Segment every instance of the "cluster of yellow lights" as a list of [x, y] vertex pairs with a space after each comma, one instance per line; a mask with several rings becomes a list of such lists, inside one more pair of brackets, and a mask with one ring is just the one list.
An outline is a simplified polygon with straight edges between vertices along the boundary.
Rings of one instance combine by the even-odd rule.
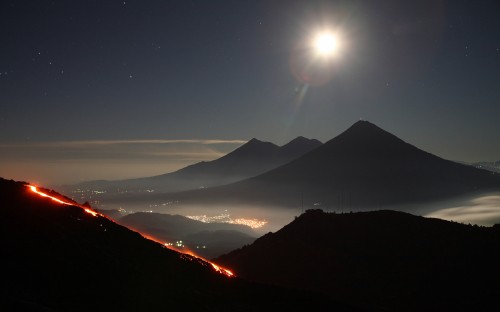
[[214, 216], [201, 215], [193, 216], [185, 216], [188, 218], [206, 223], [220, 223], [239, 224], [248, 226], [254, 229], [260, 228], [269, 222], [265, 221], [267, 220], [251, 219], [240, 218], [234, 219], [230, 218], [229, 214], [222, 214]]
[[248, 226], [254, 229], [259, 228], [260, 228], [266, 224], [267, 224], [267, 221], [263, 220], [255, 219], [249, 219], [239, 218], [234, 220], [234, 224], [239, 224]]

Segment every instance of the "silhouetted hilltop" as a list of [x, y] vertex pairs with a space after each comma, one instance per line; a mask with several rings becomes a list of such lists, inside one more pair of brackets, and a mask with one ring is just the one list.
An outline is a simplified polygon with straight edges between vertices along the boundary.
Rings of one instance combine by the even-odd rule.
[[286, 164], [255, 177], [226, 186], [216, 187], [208, 190], [187, 192], [168, 197], [185, 203], [194, 202], [210, 202], [216, 204], [224, 202], [269, 205], [275, 205], [297, 208], [302, 198], [307, 207], [317, 203], [329, 208], [338, 208], [340, 203], [348, 203], [348, 208], [355, 210], [364, 208], [423, 202], [452, 197], [474, 192], [496, 189], [500, 188], [500, 175], [452, 162], [423, 151], [407, 143], [367, 121], [358, 121], [344, 132], [321, 146]]
[[[232, 152], [220, 158], [210, 162], [204, 162], [189, 166], [171, 174], [163, 175], [163, 177], [171, 177], [184, 182], [189, 180], [192, 186], [186, 186], [185, 189], [195, 189], [202, 186], [205, 187], [226, 184], [256, 175], [266, 171], [274, 167], [278, 161], [274, 156], [280, 147], [270, 142], [263, 142], [254, 138]], [[161, 179], [161, 175], [155, 179]]]
[[209, 187], [227, 184], [255, 176], [282, 165], [301, 156], [322, 144], [317, 140], [298, 137], [282, 147], [269, 142], [260, 141], [254, 138], [230, 153], [218, 159], [207, 162], [200, 162], [181, 169], [175, 172], [152, 177], [115, 181], [93, 181], [64, 187], [67, 193], [77, 189], [106, 190], [107, 194], [100, 194], [100, 198], [118, 195], [123, 195], [124, 190], [132, 194], [143, 193], [147, 190], [157, 192], [171, 192]]
[[279, 158], [283, 159], [285, 163], [286, 163], [303, 155], [307, 152], [312, 150], [322, 145], [322, 143], [315, 139], [308, 139], [302, 136], [300, 136], [286, 144], [281, 147], [277, 152]]
[[[197, 311], [259, 311], [263, 308], [269, 311], [310, 307], [320, 310], [338, 307], [339, 311], [352, 311], [353, 309], [330, 301], [319, 295], [248, 283], [238, 278], [228, 278], [216, 272], [209, 263], [175, 252], [101, 216], [93, 216], [77, 206], [63, 205], [33, 193], [22, 183], [0, 179], [0, 190], [1, 216], [0, 220], [3, 274], [0, 280], [0, 306], [2, 311]], [[63, 197], [53, 192], [59, 198]]]
[[259, 140], [254, 137], [245, 144], [236, 149], [232, 152], [214, 161], [214, 162], [218, 162], [231, 160], [233, 161], [237, 159], [256, 159], [260, 158], [264, 159], [279, 149], [280, 147], [270, 142], [264, 142]]
[[241, 276], [250, 280], [324, 292], [337, 299], [364, 304], [368, 307], [377, 307], [391, 311], [444, 311], [500, 309], [500, 304], [497, 299], [500, 294], [500, 261], [500, 232], [497, 227], [485, 228], [414, 216], [403, 212], [379, 211], [342, 214], [330, 214], [311, 209], [277, 232], [268, 234], [258, 239], [251, 245], [232, 252], [217, 259], [221, 263], [231, 267]]

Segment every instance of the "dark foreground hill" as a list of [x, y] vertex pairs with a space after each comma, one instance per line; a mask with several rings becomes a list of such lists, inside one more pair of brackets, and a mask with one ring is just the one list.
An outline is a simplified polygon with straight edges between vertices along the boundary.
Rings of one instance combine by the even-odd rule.
[[[147, 191], [162, 192], [171, 192], [217, 186], [231, 183], [258, 175], [289, 162], [320, 146], [322, 143], [317, 140], [298, 137], [281, 147], [269, 142], [265, 142], [253, 139], [223, 157], [207, 162], [203, 161], [186, 167], [174, 172], [151, 177], [113, 181], [91, 181], [72, 186], [65, 186], [64, 190], [69, 194], [77, 189], [82, 190], [98, 190], [107, 192], [99, 195], [100, 198], [112, 197], [117, 194], [123, 196], [123, 192], [134, 194], [140, 194]], [[86, 201], [91, 199], [83, 197]], [[94, 199], [97, 194], [93, 194]]]
[[253, 244], [219, 258], [218, 262], [230, 266], [241, 276], [250, 280], [323, 292], [337, 299], [364, 304], [369, 307], [378, 307], [388, 311], [500, 311], [500, 230], [498, 226], [485, 228], [414, 216], [403, 212], [387, 211], [364, 212], [345, 214], [330, 214], [317, 210], [310, 210], [274, 234], [270, 233], [256, 240]]
[[358, 121], [343, 133], [308, 153], [284, 165], [253, 178], [227, 185], [204, 190], [192, 191], [155, 198], [165, 200], [176, 200], [184, 204], [201, 203], [219, 205], [223, 203], [236, 204], [296, 207], [301, 204], [301, 197], [305, 205], [310, 207], [315, 204], [332, 209], [338, 208], [342, 204], [351, 210], [393, 206], [441, 200], [476, 192], [486, 192], [500, 189], [500, 175], [443, 159], [419, 149], [407, 143], [367, 121]]
[[190, 219], [180, 215], [175, 215], [155, 213], [147, 213], [139, 212], [122, 217], [117, 222], [123, 225], [151, 236], [161, 241], [173, 243], [182, 240], [181, 244], [192, 250], [196, 251], [202, 257], [209, 259], [213, 258], [253, 242], [258, 235], [248, 226], [238, 224], [218, 223], [206, 223]]
[[353, 309], [326, 300], [323, 296], [248, 283], [238, 278], [230, 278], [218, 273], [207, 263], [192, 257], [175, 252], [101, 216], [93, 216], [80, 207], [60, 204], [31, 192], [26, 184], [0, 179], [0, 241], [2, 253], [2, 277], [0, 281], [0, 310], [5, 311], [257, 311], [263, 310], [274, 311], [281, 309], [297, 310], [309, 307], [319, 310], [349, 311]]

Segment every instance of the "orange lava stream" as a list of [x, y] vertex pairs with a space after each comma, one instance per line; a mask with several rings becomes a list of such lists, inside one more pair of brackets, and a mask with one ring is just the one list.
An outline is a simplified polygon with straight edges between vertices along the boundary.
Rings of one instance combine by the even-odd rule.
[[231, 271], [221, 267], [211, 262], [209, 262], [216, 271], [229, 277], [233, 277], [234, 275]]
[[49, 195], [43, 192], [39, 191], [37, 187], [32, 185], [27, 185], [31, 190], [33, 192], [43, 197], [46, 197], [51, 199], [52, 200], [62, 204], [67, 205], [76, 206], [81, 208], [85, 210], [84, 211], [94, 216], [95, 217], [100, 214], [88, 208], [79, 205], [74, 203], [66, 202], [60, 199]]
[[214, 270], [221, 274], [225, 275], [228, 277], [235, 277], [234, 273], [229, 270], [219, 266], [212, 262], [197, 255], [191, 251], [187, 250], [180, 250], [171, 246], [164, 246], [166, 247], [177, 252], [188, 255], [201, 260], [210, 264]]
[[[221, 267], [197, 255], [190, 251], [183, 251], [167, 246], [154, 238], [143, 234], [136, 230], [139, 233], [145, 238], [160, 244], [167, 248], [175, 251], [201, 260], [211, 265], [215, 271], [228, 277], [233, 277], [235, 276], [231, 271]], [[79, 205], [75, 203], [67, 202], [55, 197], [49, 195], [39, 190], [36, 186], [30, 185], [25, 185], [31, 189], [31, 191], [43, 197], [47, 197], [54, 201], [64, 205], [68, 205], [75, 206], [82, 208], [86, 212], [94, 216], [95, 217], [100, 216], [105, 217], [105, 216], [94, 211], [84, 206]]]

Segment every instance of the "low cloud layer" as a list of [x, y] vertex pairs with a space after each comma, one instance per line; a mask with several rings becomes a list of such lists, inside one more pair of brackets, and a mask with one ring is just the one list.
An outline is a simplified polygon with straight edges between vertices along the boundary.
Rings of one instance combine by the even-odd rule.
[[500, 194], [489, 194], [491, 195], [482, 196], [472, 199], [462, 205], [454, 207], [440, 209], [426, 215], [428, 217], [432, 217], [464, 223], [476, 224], [489, 226], [500, 222]]

